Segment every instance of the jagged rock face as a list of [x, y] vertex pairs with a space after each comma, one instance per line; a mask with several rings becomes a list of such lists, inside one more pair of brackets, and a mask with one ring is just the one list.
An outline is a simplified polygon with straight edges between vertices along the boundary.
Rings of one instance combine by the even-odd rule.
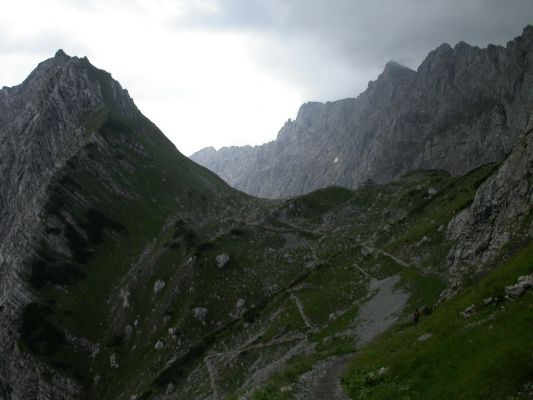
[[0, 89], [0, 221], [0, 321], [0, 399], [18, 399], [71, 398], [78, 390], [77, 385], [65, 376], [52, 375], [50, 379], [42, 379], [46, 368], [18, 349], [20, 313], [26, 304], [35, 299], [35, 295], [26, 282], [25, 260], [35, 253], [36, 244], [43, 236], [44, 229], [39, 213], [47, 199], [47, 186], [56, 172], [92, 138], [83, 128], [83, 123], [86, 118], [104, 105], [106, 96], [112, 98], [114, 105], [126, 114], [132, 115], [137, 109], [128, 95], [117, 82], [109, 79], [107, 87], [102, 87], [100, 82], [94, 74], [103, 73], [90, 65], [87, 59], [71, 58], [60, 50], [55, 57], [41, 63], [20, 86]]
[[447, 237], [457, 243], [448, 255], [448, 266], [450, 273], [451, 286], [444, 295], [450, 297], [461, 287], [462, 280], [469, 275], [481, 271], [493, 262], [505, 246], [514, 243], [525, 243], [533, 238], [533, 222], [531, 218], [533, 199], [533, 127], [529, 125], [529, 130], [517, 143], [513, 151], [494, 175], [482, 184], [477, 192], [472, 205], [461, 212], [449, 223], [447, 230]]
[[524, 29], [523, 35], [508, 43], [506, 47], [492, 45], [483, 50], [461, 42], [453, 48], [445, 44], [430, 53], [416, 72], [392, 62], [387, 65], [383, 73], [357, 98], [325, 103], [307, 103], [302, 106], [295, 121], [288, 121], [280, 131], [276, 140], [261, 146], [230, 147], [217, 150], [206, 148], [191, 156], [193, 160], [212, 170], [233, 186], [249, 194], [270, 198], [289, 197], [330, 185], [356, 187], [367, 178], [384, 183], [408, 171], [420, 169], [442, 169], [460, 175], [482, 164], [503, 160], [510, 152], [517, 137], [527, 124], [533, 103], [532, 83], [533, 26]]
[[[138, 111], [128, 94], [108, 73], [92, 66], [86, 58], [69, 57], [60, 50], [55, 57], [40, 64], [21, 85], [0, 91], [0, 272], [0, 400], [115, 398], [126, 394], [105, 392], [110, 386], [133, 381], [120, 381], [125, 355], [117, 349], [124, 339], [138, 340], [136, 357], [156, 345], [150, 342], [154, 332], [135, 338], [142, 324], [155, 325], [153, 321], [147, 322], [139, 317], [138, 297], [157, 296], [160, 313], [151, 309], [147, 316], [154, 320], [168, 322], [167, 305], [177, 291], [164, 289], [169, 282], [158, 277], [146, 285], [156, 268], [154, 259], [163, 252], [177, 264], [182, 235], [188, 246], [196, 242], [199, 227], [209, 219], [219, 218], [231, 225], [233, 220], [225, 217], [225, 208], [235, 207], [244, 196], [231, 189], [215, 175], [184, 157], [158, 129]], [[169, 250], [169, 242], [155, 243], [177, 223], [178, 215], [182, 217], [173, 238], [177, 243]], [[134, 360], [142, 368], [153, 368], [153, 363]], [[187, 225], [194, 220], [194, 233]], [[216, 228], [228, 229], [222, 221]], [[200, 337], [190, 334], [190, 342]], [[178, 279], [191, 279], [187, 273]], [[186, 264], [194, 258], [189, 253]], [[163, 362], [158, 354], [155, 363]], [[159, 364], [151, 373], [162, 368]]]

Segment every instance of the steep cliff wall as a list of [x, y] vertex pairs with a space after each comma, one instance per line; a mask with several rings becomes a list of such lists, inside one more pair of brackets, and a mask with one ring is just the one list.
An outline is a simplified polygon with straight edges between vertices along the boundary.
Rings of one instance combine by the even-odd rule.
[[430, 53], [415, 72], [393, 62], [387, 64], [382, 74], [357, 98], [325, 103], [306, 103], [301, 107], [296, 120], [287, 122], [273, 142], [254, 147], [207, 148], [191, 156], [193, 160], [212, 170], [234, 187], [252, 195], [270, 198], [289, 197], [330, 185], [337, 185], [353, 188], [369, 178], [377, 182], [387, 182], [409, 171], [420, 169], [443, 169], [459, 175], [488, 162], [502, 161], [511, 150], [516, 139], [528, 124], [533, 106], [532, 80], [533, 72], [533, 27], [527, 26], [521, 35], [503, 47], [491, 45], [483, 49], [461, 42], [453, 48], [445, 44]]

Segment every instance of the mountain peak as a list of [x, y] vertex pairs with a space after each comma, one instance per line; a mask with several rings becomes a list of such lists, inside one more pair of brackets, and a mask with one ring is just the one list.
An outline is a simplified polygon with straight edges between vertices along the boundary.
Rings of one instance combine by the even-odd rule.
[[376, 82], [380, 81], [381, 82], [403, 83], [407, 80], [409, 80], [416, 75], [416, 72], [405, 66], [395, 61], [391, 60], [385, 66], [383, 71], [378, 78]]
[[64, 49], [58, 49], [54, 57], [57, 58], [71, 58], [62, 50]]
[[455, 45], [454, 50], [470, 49], [474, 46], [472, 46], [464, 41], [460, 41]]
[[385, 70], [405, 70], [405, 69], [409, 70], [411, 69], [393, 60], [391, 60], [385, 64]]

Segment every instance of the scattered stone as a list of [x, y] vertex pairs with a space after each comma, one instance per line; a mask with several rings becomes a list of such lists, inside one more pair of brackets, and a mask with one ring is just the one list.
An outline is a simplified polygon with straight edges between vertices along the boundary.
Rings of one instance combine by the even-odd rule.
[[197, 307], [192, 310], [192, 311], [194, 318], [195, 318], [203, 323], [205, 320], [208, 314], [208, 310], [206, 308], [202, 307]]
[[141, 395], [135, 394], [131, 396], [130, 399], [131, 400], [137, 400], [141, 397], [139, 396]]
[[160, 340], [158, 340], [155, 345], [154, 348], [156, 350], [160, 350], [164, 348], [164, 343]]
[[471, 306], [467, 307], [464, 311], [460, 313], [465, 319], [470, 318], [473, 314], [474, 316], [475, 310], [475, 306], [473, 303]]
[[172, 336], [177, 334], [177, 328], [175, 327], [171, 327], [169, 328], [168, 329], [168, 334]]
[[218, 267], [221, 268], [225, 267], [230, 261], [230, 256], [226, 253], [224, 253], [217, 256], [216, 257], [216, 262]]
[[97, 374], [94, 377], [94, 384], [97, 385], [101, 380], [101, 375]]
[[420, 342], [422, 342], [426, 341], [430, 338], [432, 337], [432, 333], [427, 333], [422, 335], [416, 339]]
[[119, 368], [119, 366], [116, 355], [114, 352], [110, 357], [110, 367], [113, 368]]
[[364, 246], [363, 245], [361, 252], [361, 253], [363, 257], [366, 257], [370, 255], [374, 252], [374, 249]]
[[439, 192], [437, 190], [433, 188], [429, 188], [428, 190], [428, 194], [429, 196], [433, 196]]
[[439, 231], [437, 232], [442, 232], [444, 230], [445, 226], [446, 225], [441, 224], [442, 225], [439, 225], [437, 230]]
[[492, 297], [488, 297], [483, 300], [484, 305], [486, 305], [486, 306], [491, 304], [496, 300]]
[[167, 395], [171, 395], [175, 390], [175, 385], [173, 383], [169, 383], [166, 388], [165, 393]]
[[388, 370], [389, 369], [385, 367], [381, 367], [378, 371], [378, 375], [384, 375]]
[[416, 246], [419, 246], [424, 244], [427, 243], [431, 242], [431, 239], [429, 237], [425, 236], [423, 236], [419, 242], [417, 242]]
[[133, 333], [133, 326], [131, 325], [127, 325], [124, 332], [126, 337], [126, 339], [130, 339]]
[[520, 276], [517, 281], [516, 285], [507, 286], [505, 289], [506, 297], [510, 299], [514, 299], [519, 297], [528, 289], [533, 288], [533, 274], [525, 276]]
[[245, 300], [241, 298], [240, 297], [237, 301], [236, 306], [237, 309], [239, 309], [243, 308], [245, 304]]
[[280, 391], [283, 392], [289, 392], [293, 391], [293, 387], [292, 385], [289, 385], [281, 387]]
[[124, 308], [128, 308], [130, 306], [129, 302], [130, 292], [126, 289], [121, 289], [119, 296], [122, 300], [122, 305]]
[[162, 280], [157, 280], [154, 285], [154, 292], [156, 293], [163, 289], [166, 285], [166, 282]]
[[94, 359], [99, 352], [100, 352], [100, 347], [98, 343], [92, 351], [91, 354], [92, 359], [93, 357]]
[[386, 232], [387, 231], [391, 229], [391, 225], [387, 223], [388, 224], [386, 224], [382, 227], [382, 231]]

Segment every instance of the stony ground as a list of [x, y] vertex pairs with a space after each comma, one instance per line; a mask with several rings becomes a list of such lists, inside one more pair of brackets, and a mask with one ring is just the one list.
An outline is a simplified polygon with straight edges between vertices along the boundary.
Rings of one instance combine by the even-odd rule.
[[[395, 323], [406, 305], [409, 295], [402, 290], [395, 288], [401, 278], [396, 275], [380, 280], [372, 279], [369, 286], [369, 298], [360, 308], [357, 325], [355, 332], [358, 346], [363, 346], [386, 330]], [[344, 391], [341, 383], [341, 379], [350, 360], [354, 358], [357, 354], [349, 354], [330, 358], [317, 363], [313, 369], [302, 376], [298, 384], [295, 397], [299, 400], [344, 400], [349, 398]], [[345, 332], [349, 334], [353, 332]]]

